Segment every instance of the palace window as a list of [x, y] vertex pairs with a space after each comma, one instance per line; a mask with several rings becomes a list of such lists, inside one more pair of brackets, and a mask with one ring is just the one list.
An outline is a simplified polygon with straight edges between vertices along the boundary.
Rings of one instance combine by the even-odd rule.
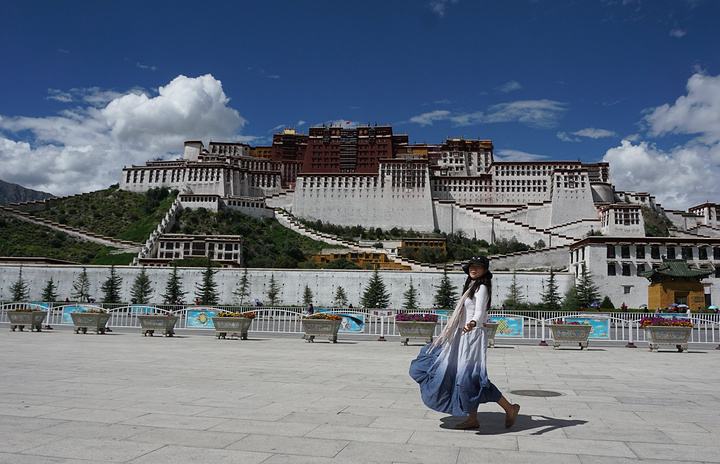
[[[660, 250], [658, 245], [652, 245], [651, 248], [651, 259], [660, 259]], [[720, 257], [718, 258], [719, 260], [720, 258]]]
[[703, 260], [707, 260], [708, 258], [707, 248], [705, 247], [700, 247], [698, 251], [698, 259]]
[[608, 263], [607, 268], [607, 272], [608, 276], [615, 276], [616, 274], [616, 267], [615, 263]]
[[607, 258], [615, 258], [615, 246], [613, 245], [607, 245]]
[[682, 259], [690, 260], [694, 259], [693, 248], [689, 246], [686, 246], [681, 248], [681, 255]]
[[645, 257], [645, 249], [643, 245], [639, 245], [637, 246], [636, 247], [636, 259], [644, 259]]
[[624, 258], [630, 258], [630, 253], [629, 246], [621, 246], [621, 257]]
[[622, 275], [625, 276], [630, 276], [631, 274], [631, 268], [629, 263], [623, 263], [622, 266]]
[[645, 270], [645, 264], [643, 263], [638, 263], [636, 266], [636, 273], [639, 277]]
[[676, 255], [676, 252], [675, 247], [671, 246], [668, 246], [666, 249], [666, 255], [668, 259], [675, 259]]

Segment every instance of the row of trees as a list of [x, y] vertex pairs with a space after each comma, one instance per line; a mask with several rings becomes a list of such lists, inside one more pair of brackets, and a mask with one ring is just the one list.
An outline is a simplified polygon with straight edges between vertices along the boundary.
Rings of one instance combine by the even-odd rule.
[[[521, 309], [568, 310], [591, 307], [599, 298], [599, 293], [590, 273], [583, 269], [579, 279], [561, 298], [553, 269], [545, 282], [540, 305], [531, 305], [525, 301], [525, 296], [514, 272], [503, 308], [515, 310]], [[379, 273], [376, 269], [361, 296], [361, 306], [368, 308], [387, 308], [390, 303], [390, 295]], [[218, 285], [215, 280], [216, 270], [208, 263], [195, 290], [195, 304], [213, 305], [219, 303]], [[435, 288], [434, 307], [444, 309], [454, 309], [459, 292], [445, 271], [441, 280]], [[144, 267], [140, 272], [135, 278], [131, 290], [131, 304], [149, 304], [155, 290]], [[165, 304], [180, 305], [185, 304], [185, 294], [181, 277], [174, 266], [161, 297]], [[115, 267], [111, 266], [108, 277], [101, 285], [102, 303], [120, 303], [123, 279], [117, 274]], [[79, 302], [91, 302], [90, 282], [87, 272], [84, 267], [73, 284], [71, 296]], [[233, 293], [240, 305], [246, 304], [250, 294], [250, 279], [245, 268]], [[20, 270], [18, 279], [10, 288], [13, 301], [27, 301], [29, 297], [29, 287]], [[407, 289], [403, 295], [403, 309], [418, 309], [418, 292], [411, 278]], [[281, 289], [272, 273], [266, 294], [269, 305], [276, 306], [279, 302]], [[47, 281], [41, 295], [41, 301], [58, 301], [56, 282], [52, 278]], [[345, 289], [339, 285], [335, 291], [333, 305], [343, 307], [348, 305], [348, 298]], [[303, 294], [303, 304], [308, 305], [313, 303], [314, 296], [310, 287], [306, 285]], [[606, 296], [600, 306], [604, 308], [613, 308], [612, 302]]]

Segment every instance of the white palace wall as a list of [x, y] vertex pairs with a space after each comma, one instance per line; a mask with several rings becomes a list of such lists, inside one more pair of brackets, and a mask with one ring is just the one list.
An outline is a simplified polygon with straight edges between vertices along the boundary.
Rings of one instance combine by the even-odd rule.
[[[301, 305], [305, 284], [313, 291], [315, 305], [331, 305], [337, 286], [343, 286], [350, 302], [358, 308], [362, 292], [372, 275], [372, 271], [352, 270], [248, 269], [251, 299], [257, 298], [266, 302], [266, 292], [272, 274], [281, 288], [279, 299], [281, 305]], [[403, 296], [411, 281], [419, 293], [418, 303], [422, 307], [431, 307], [436, 287], [442, 278], [442, 272], [379, 271], [391, 298], [391, 306], [396, 308], [402, 306]], [[52, 277], [58, 286], [57, 292], [61, 301], [71, 297], [72, 285], [83, 268], [77, 265], [23, 265], [23, 278], [30, 284], [31, 300], [37, 300], [48, 279]], [[242, 274], [243, 269], [218, 269], [215, 277], [221, 301], [231, 303], [235, 302], [233, 293]], [[517, 271], [517, 281], [530, 302], [539, 302], [546, 273]], [[0, 265], [0, 300], [8, 301], [10, 297], [10, 287], [17, 279], [20, 265]], [[177, 268], [182, 280], [187, 302], [192, 303], [196, 283], [201, 281], [202, 268]], [[147, 267], [146, 271], [154, 287], [153, 302], [159, 302], [172, 269]], [[110, 266], [86, 266], [91, 286], [91, 294], [97, 301], [101, 300], [100, 286], [108, 277]], [[492, 300], [499, 305], [506, 297], [512, 278], [512, 272], [495, 272]], [[141, 272], [139, 267], [116, 266], [117, 274], [123, 279], [121, 296], [124, 301], [130, 301], [130, 289], [135, 278]], [[560, 292], [565, 292], [574, 277], [568, 273], [556, 273]], [[466, 277], [462, 272], [449, 272], [450, 279], [460, 289]]]

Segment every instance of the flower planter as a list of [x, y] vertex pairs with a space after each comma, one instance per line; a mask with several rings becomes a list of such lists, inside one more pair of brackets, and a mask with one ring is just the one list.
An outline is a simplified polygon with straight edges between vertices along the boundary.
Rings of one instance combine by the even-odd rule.
[[553, 347], [557, 348], [562, 344], [578, 344], [581, 350], [588, 347], [588, 341], [592, 328], [592, 326], [584, 324], [549, 324], [553, 340]]
[[327, 337], [330, 342], [337, 343], [337, 339], [338, 333], [342, 320], [318, 319], [305, 318], [301, 320], [304, 332], [304, 339], [309, 342], [314, 342], [315, 336], [323, 337]]
[[485, 331], [488, 347], [495, 347], [495, 337], [497, 330], [499, 324], [495, 323], [484, 323], [483, 327]]
[[646, 337], [649, 343], [649, 347], [650, 351], [658, 351], [661, 346], [668, 345], [674, 347], [680, 352], [687, 351], [689, 341], [692, 331], [692, 327], [680, 326], [647, 326], [644, 328]]
[[408, 346], [410, 339], [419, 339], [427, 343], [431, 343], [433, 339], [437, 322], [403, 321], [396, 321], [396, 326], [400, 334], [401, 344]]
[[88, 329], [93, 330], [98, 334], [105, 334], [105, 327], [111, 315], [107, 313], [83, 312], [72, 312], [71, 316], [75, 329], [75, 333], [78, 334], [81, 332], [86, 335]]
[[217, 339], [226, 339], [229, 333], [231, 337], [240, 335], [241, 340], [247, 340], [249, 328], [252, 322], [252, 318], [240, 317], [212, 317]]
[[149, 335], [153, 336], [155, 331], [162, 332], [165, 336], [172, 337], [174, 334], [174, 328], [178, 318], [177, 316], [169, 315], [157, 315], [137, 315], [141, 328], [141, 333], [145, 336]]
[[8, 311], [7, 314], [11, 325], [11, 329], [14, 333], [18, 328], [22, 332], [27, 325], [31, 329], [29, 330], [40, 332], [42, 329], [42, 323], [48, 314], [44, 311]]

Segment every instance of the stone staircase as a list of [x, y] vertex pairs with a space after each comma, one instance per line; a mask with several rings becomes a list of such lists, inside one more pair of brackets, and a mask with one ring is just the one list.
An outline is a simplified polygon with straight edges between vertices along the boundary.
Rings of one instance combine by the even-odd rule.
[[180, 198], [180, 194], [191, 194], [192, 190], [186, 185], [176, 197], [174, 201], [159, 224], [157, 226], [140, 249], [137, 256], [133, 259], [132, 266], [138, 266], [141, 259], [151, 257], [154, 248], [159, 237], [167, 231], [174, 223], [177, 215], [182, 209], [182, 204]]
[[317, 231], [305, 226], [290, 213], [282, 208], [274, 208], [275, 216], [279, 223], [285, 227], [295, 232], [312, 239], [333, 245], [344, 247], [357, 252], [378, 253], [383, 253], [393, 262], [407, 266], [413, 271], [420, 272], [436, 272], [443, 269], [442, 267], [419, 262], [402, 257], [396, 254], [380, 248], [366, 247], [360, 245], [356, 242], [347, 240], [337, 236]]
[[7, 205], [0, 205], [0, 213], [10, 216], [17, 219], [37, 225], [45, 227], [61, 232], [78, 239], [95, 243], [117, 249], [120, 253], [134, 253], [139, 251], [142, 245], [138, 243], [114, 238], [69, 226], [57, 222], [33, 215], [25, 211], [19, 210]]
[[553, 242], [553, 246], [567, 245], [578, 240], [578, 238], [544, 229], [533, 226], [511, 219], [505, 217], [498, 213], [489, 213], [471, 205], [464, 205], [454, 204], [455, 207], [470, 213], [476, 215], [480, 218], [488, 220], [495, 220], [518, 228], [538, 234], [551, 238]]

